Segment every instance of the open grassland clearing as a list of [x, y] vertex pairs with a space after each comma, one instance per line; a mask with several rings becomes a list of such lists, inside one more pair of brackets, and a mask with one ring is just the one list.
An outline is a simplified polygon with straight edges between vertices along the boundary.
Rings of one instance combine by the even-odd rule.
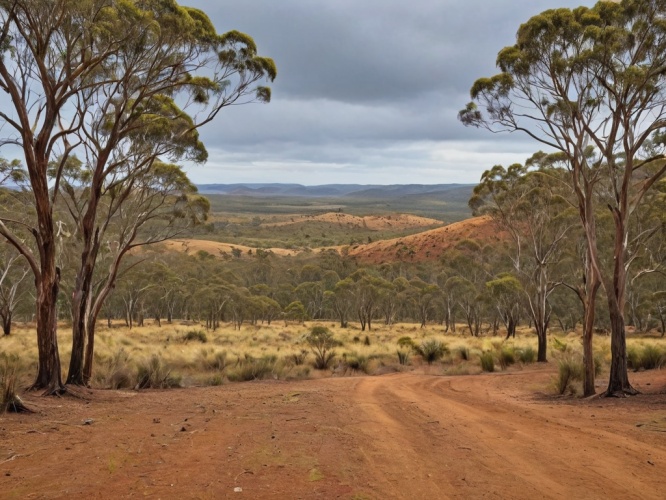
[[[92, 386], [98, 388], [134, 388], [221, 385], [226, 383], [261, 379], [288, 380], [357, 375], [370, 375], [421, 370], [432, 375], [474, 375], [484, 372], [520, 370], [536, 361], [536, 337], [526, 328], [521, 329], [515, 339], [505, 340], [503, 336], [470, 337], [461, 324], [456, 333], [448, 332], [440, 324], [420, 328], [415, 324], [378, 325], [365, 332], [352, 323], [348, 328], [340, 328], [334, 323], [287, 324], [275, 321], [270, 325], [245, 325], [239, 331], [226, 323], [216, 330], [205, 329], [201, 324], [175, 321], [171, 324], [163, 323], [161, 327], [146, 322], [146, 326], [129, 329], [118, 323], [109, 328], [105, 323], [98, 326]], [[580, 334], [572, 332], [566, 335], [556, 333], [549, 336], [549, 359], [559, 372], [542, 391], [556, 394], [579, 394], [582, 380], [582, 350]], [[0, 337], [0, 349], [4, 361], [17, 366], [23, 386], [27, 386], [34, 375], [37, 357], [36, 336], [33, 327], [18, 324], [12, 335]], [[628, 338], [629, 366], [636, 371], [666, 368], [666, 338], [645, 334]], [[610, 338], [598, 335], [595, 340], [595, 361], [601, 389], [610, 361]], [[69, 329], [62, 324], [60, 338], [63, 366], [67, 366], [71, 341]], [[331, 340], [328, 344], [313, 342], [310, 337], [312, 330], [324, 330]]]

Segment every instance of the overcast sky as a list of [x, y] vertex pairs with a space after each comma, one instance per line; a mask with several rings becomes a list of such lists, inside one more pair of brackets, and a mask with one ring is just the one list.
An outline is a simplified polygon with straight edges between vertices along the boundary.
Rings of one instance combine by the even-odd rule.
[[540, 148], [538, 144], [516, 134], [500, 134], [464, 127], [457, 119], [457, 113], [469, 100], [469, 89], [476, 78], [496, 74], [495, 60], [498, 50], [514, 43], [518, 26], [533, 15], [550, 8], [593, 5], [594, 1], [547, 0], [180, 0], [181, 4], [200, 8], [208, 14], [219, 32], [237, 29], [254, 37], [261, 55], [273, 57], [278, 69], [270, 104], [253, 104], [226, 109], [201, 133], [210, 155], [206, 165], [188, 167], [188, 174], [196, 183], [278, 182], [311, 185], [334, 183], [353, 184], [395, 184], [476, 183], [484, 170], [498, 164], [520, 163]]

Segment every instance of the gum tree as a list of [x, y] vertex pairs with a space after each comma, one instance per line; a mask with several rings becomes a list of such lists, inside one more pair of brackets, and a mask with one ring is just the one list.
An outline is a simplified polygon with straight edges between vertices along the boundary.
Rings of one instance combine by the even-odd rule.
[[[515, 45], [501, 49], [497, 58], [500, 74], [477, 80], [471, 88], [472, 101], [459, 115], [463, 123], [496, 131], [521, 132], [562, 155], [568, 171], [587, 245], [585, 261], [586, 287], [593, 292], [603, 284], [610, 315], [612, 361], [607, 395], [636, 394], [628, 379], [624, 312], [626, 299], [628, 269], [634, 258], [634, 243], [643, 236], [630, 231], [630, 219], [652, 185], [664, 175], [663, 143], [647, 149], [646, 144], [666, 126], [666, 19], [666, 0], [624, 0], [619, 3], [601, 1], [591, 8], [549, 10], [533, 17], [519, 28]], [[600, 205], [608, 208], [613, 220], [613, 259], [605, 265], [600, 257], [596, 210]]]
[[484, 214], [490, 216], [499, 229], [508, 233], [513, 244], [510, 258], [515, 276], [520, 282], [526, 301], [527, 309], [535, 328], [538, 340], [538, 362], [547, 362], [547, 334], [552, 310], [548, 299], [557, 284], [552, 275], [552, 270], [558, 263], [562, 247], [573, 223], [567, 213], [569, 206], [568, 202], [559, 192], [562, 184], [559, 178], [560, 172], [539, 163], [539, 153], [528, 160], [525, 165], [515, 164], [507, 168], [497, 165], [483, 174], [480, 182], [475, 188], [469, 205], [475, 215]]
[[[203, 162], [207, 157], [196, 128], [214, 119], [223, 107], [253, 100], [269, 101], [270, 89], [255, 84], [262, 78], [273, 79], [277, 73], [272, 60], [259, 56], [250, 36], [234, 31], [219, 36], [204, 12], [178, 5], [174, 0], [48, 0], [0, 0], [0, 89], [6, 94], [10, 104], [0, 111], [3, 134], [0, 144], [19, 148], [28, 180], [25, 187], [34, 200], [35, 216], [29, 224], [14, 221], [6, 215], [0, 216], [0, 232], [26, 259], [35, 277], [39, 359], [37, 376], [33, 386], [51, 393], [62, 391], [57, 338], [57, 302], [61, 271], [56, 265], [57, 243], [54, 210], [60, 194], [60, 184], [70, 158], [75, 154], [89, 167], [90, 175], [81, 188], [89, 191], [78, 228], [82, 247], [73, 300], [76, 343], [82, 339], [92, 272], [99, 250], [98, 209], [110, 177], [125, 168], [131, 178], [133, 169], [142, 172], [157, 160]], [[36, 255], [16, 235], [16, 228], [26, 224], [35, 241]]]

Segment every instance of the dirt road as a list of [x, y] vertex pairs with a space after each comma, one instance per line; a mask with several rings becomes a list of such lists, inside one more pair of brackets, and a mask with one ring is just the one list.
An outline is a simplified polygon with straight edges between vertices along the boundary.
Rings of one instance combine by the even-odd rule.
[[666, 498], [666, 371], [635, 374], [631, 381], [647, 394], [628, 399], [564, 400], [543, 394], [554, 367], [536, 367], [508, 373], [460, 377], [446, 377], [407, 373], [370, 377], [345, 377], [296, 382], [256, 382], [218, 387], [136, 393], [103, 391], [83, 392], [84, 398], [47, 399], [30, 397], [28, 403], [40, 409], [38, 415], [0, 415], [0, 498], [330, 498]]

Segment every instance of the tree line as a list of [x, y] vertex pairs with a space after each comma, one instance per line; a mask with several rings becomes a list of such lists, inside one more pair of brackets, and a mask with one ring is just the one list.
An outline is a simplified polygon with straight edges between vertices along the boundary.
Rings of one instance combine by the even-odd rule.
[[[173, 235], [175, 222], [194, 221], [207, 211], [207, 202], [198, 196], [178, 164], [183, 161], [202, 163], [208, 156], [197, 129], [216, 118], [223, 108], [252, 101], [269, 102], [271, 90], [257, 82], [276, 78], [275, 62], [259, 55], [252, 37], [234, 30], [220, 35], [204, 12], [168, 0], [125, 1], [99, 0], [9, 0], [0, 2], [0, 87], [9, 102], [0, 110], [1, 144], [20, 152], [19, 160], [0, 162], [1, 184], [11, 189], [4, 190], [0, 215], [0, 234], [21, 256], [33, 276], [38, 352], [38, 372], [33, 387], [49, 394], [63, 392], [57, 333], [58, 302], [65, 258], [76, 268], [70, 304], [73, 326], [73, 343], [67, 383], [84, 384], [89, 380], [93, 356], [95, 319], [114, 285], [121, 260], [134, 248]], [[76, 257], [64, 253], [63, 241], [70, 235], [77, 240]]]

